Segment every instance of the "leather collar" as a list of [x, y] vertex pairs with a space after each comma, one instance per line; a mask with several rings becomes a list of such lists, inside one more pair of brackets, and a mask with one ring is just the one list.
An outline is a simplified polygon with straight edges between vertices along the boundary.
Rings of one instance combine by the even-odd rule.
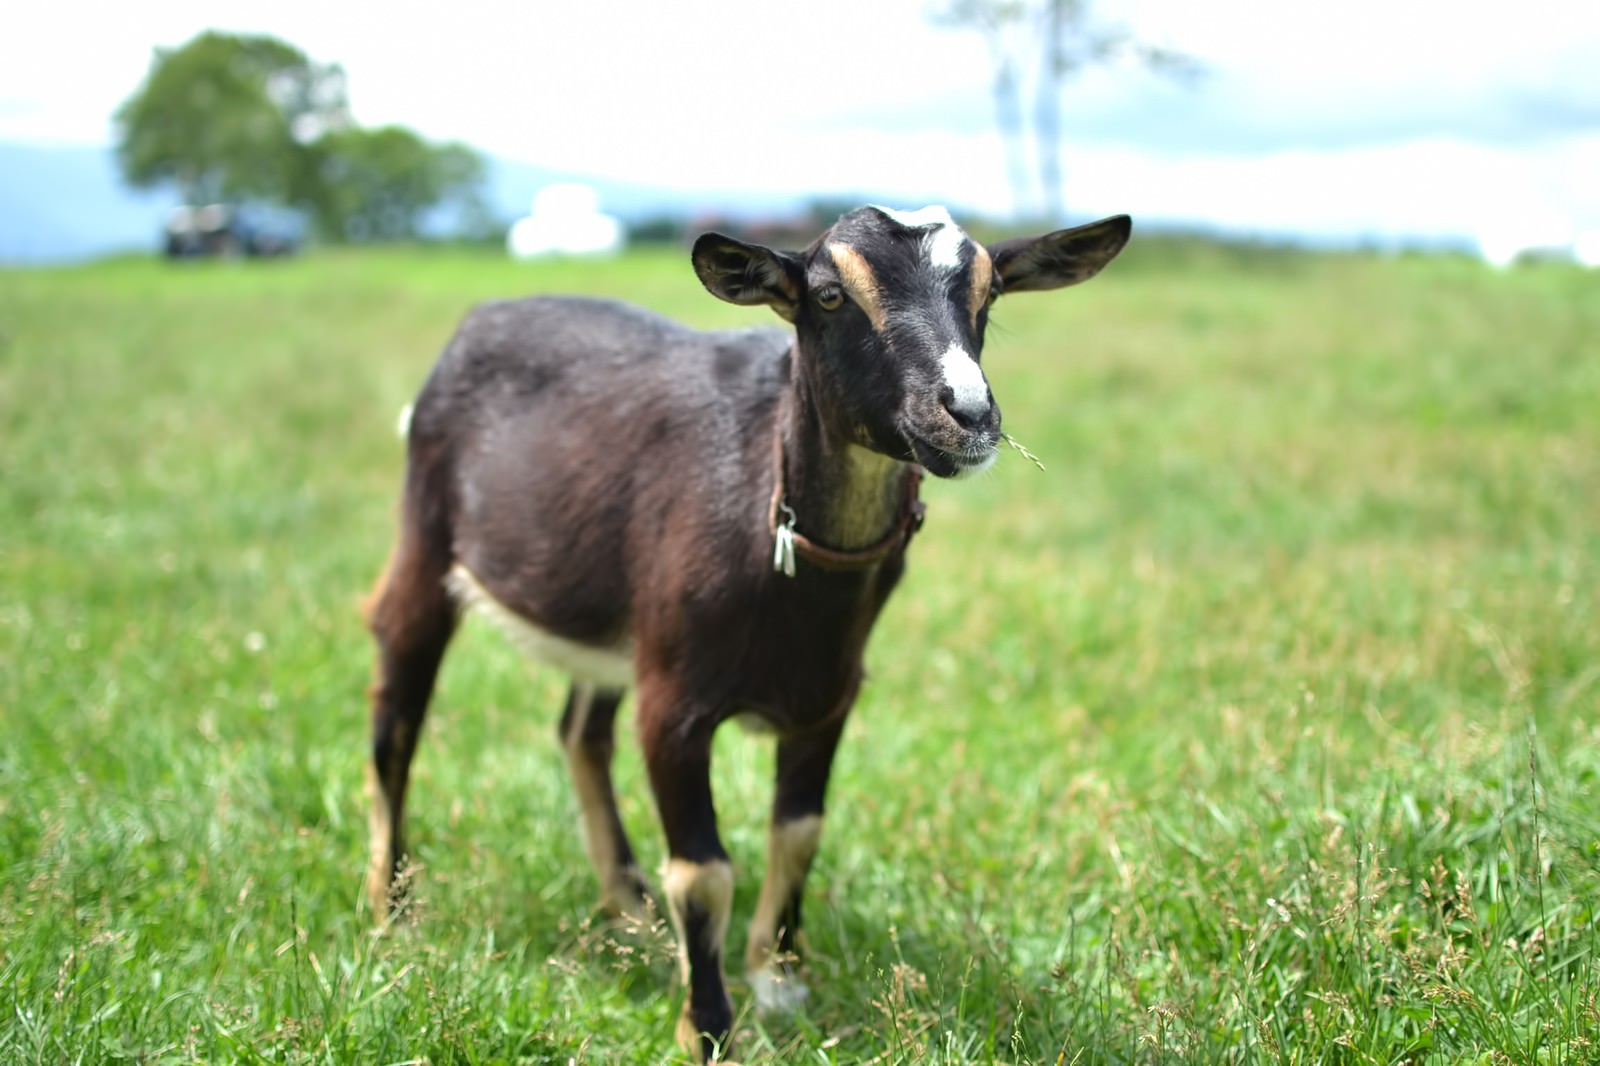
[[[785, 496], [784, 451], [780, 424], [779, 431], [774, 434], [774, 487], [769, 509], [769, 529], [775, 541], [774, 568], [793, 577], [793, 555], [829, 571], [858, 571], [872, 567], [905, 546], [922, 525], [926, 507], [919, 497], [919, 488], [924, 473], [918, 465], [909, 466], [905, 477], [900, 513], [895, 523], [882, 538], [864, 548], [847, 550], [828, 547], [810, 539], [796, 529], [796, 517]], [[792, 555], [785, 559], [786, 550], [792, 550]]]

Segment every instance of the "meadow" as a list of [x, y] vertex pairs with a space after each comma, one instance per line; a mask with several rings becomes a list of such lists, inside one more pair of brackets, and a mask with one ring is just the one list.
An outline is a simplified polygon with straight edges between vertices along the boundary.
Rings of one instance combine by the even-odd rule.
[[[1011, 432], [1046, 468], [1008, 452], [990, 477], [926, 486], [929, 520], [869, 651], [871, 677], [845, 736], [806, 906], [810, 1005], [793, 1018], [757, 1018], [735, 978], [737, 1059], [773, 1063], [1586, 1063], [1600, 1058], [1600, 275], [1548, 263], [1497, 273], [1467, 259], [1247, 250], [1138, 237], [1125, 258], [1084, 288], [1002, 300], [984, 361]], [[639, 251], [612, 262], [517, 264], [469, 251], [317, 253], [292, 262], [172, 265], [135, 258], [46, 271], [0, 271], [0, 1062], [653, 1063], [677, 1060], [671, 935], [601, 920], [554, 731], [564, 683], [475, 621], [456, 639], [428, 722], [411, 791], [412, 899], [395, 927], [379, 936], [363, 906], [369, 644], [358, 610], [388, 551], [403, 455], [393, 425], [467, 305], [540, 290], [615, 294], [707, 327], [777, 321], [706, 296], [679, 250]], [[770, 742], [725, 729], [717, 741], [716, 790], [739, 881], [729, 950], [737, 961], [760, 881], [772, 756]], [[650, 868], [663, 851], [625, 711], [617, 772], [625, 819]]]

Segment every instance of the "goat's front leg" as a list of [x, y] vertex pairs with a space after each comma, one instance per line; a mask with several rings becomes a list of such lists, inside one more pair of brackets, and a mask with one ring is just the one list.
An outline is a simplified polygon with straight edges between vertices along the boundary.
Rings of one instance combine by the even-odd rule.
[[680, 972], [687, 989], [687, 1000], [676, 1030], [679, 1045], [707, 1060], [726, 1047], [732, 1024], [732, 1010], [724, 979], [723, 954], [733, 896], [734, 874], [718, 833], [710, 783], [711, 739], [717, 719], [668, 700], [654, 686], [640, 685], [639, 723], [643, 752], [667, 840], [669, 857], [662, 888], [679, 941]]
[[778, 742], [776, 788], [768, 842], [767, 869], [750, 929], [746, 954], [747, 977], [759, 1010], [791, 1011], [800, 1006], [809, 993], [793, 969], [804, 884], [819, 843], [823, 821], [823, 803], [831, 765], [844, 726], [843, 715], [812, 731], [783, 738]]

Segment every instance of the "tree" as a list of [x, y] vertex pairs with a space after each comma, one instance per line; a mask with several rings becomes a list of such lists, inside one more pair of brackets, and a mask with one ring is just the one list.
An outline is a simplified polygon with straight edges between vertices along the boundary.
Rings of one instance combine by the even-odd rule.
[[930, 11], [935, 24], [976, 31], [985, 39], [993, 72], [992, 88], [997, 126], [1006, 145], [1007, 170], [1016, 209], [1026, 211], [1031, 200], [1027, 170], [1023, 98], [1027, 46], [1042, 41], [1034, 74], [1036, 96], [1034, 131], [1044, 215], [1052, 221], [1060, 221], [1064, 214], [1059, 101], [1066, 83], [1089, 66], [1132, 60], [1156, 72], [1183, 79], [1197, 78], [1203, 69], [1191, 56], [1140, 42], [1126, 25], [1097, 18], [1090, 0], [943, 0]]
[[350, 121], [344, 72], [338, 65], [312, 62], [300, 49], [274, 38], [206, 32], [176, 50], [157, 50], [145, 81], [117, 112], [117, 156], [126, 181], [139, 188], [174, 183], [187, 204], [257, 200], [309, 210], [324, 236], [335, 241], [415, 238], [425, 212], [444, 202], [460, 207], [459, 222], [481, 226], [486, 212], [478, 196], [484, 164], [474, 151], [459, 144], [431, 145], [403, 126], [362, 129]]
[[374, 129], [352, 127], [325, 134], [312, 145], [316, 166], [315, 196], [310, 204], [320, 231], [331, 240], [344, 241], [411, 239], [418, 236], [424, 213], [441, 204], [456, 206], [469, 226], [483, 211], [478, 192], [483, 178], [483, 162], [476, 152], [460, 144], [431, 145], [407, 128], [392, 125]]
[[1012, 191], [1014, 211], [1025, 212], [1030, 199], [1025, 130], [1022, 105], [1021, 58], [1024, 42], [1023, 33], [1030, 20], [1027, 0], [946, 0], [930, 12], [936, 25], [975, 30], [982, 36], [988, 51], [993, 78], [991, 86], [996, 124], [1005, 150], [1007, 177]]
[[116, 113], [117, 156], [126, 181], [139, 188], [174, 183], [187, 204], [256, 198], [285, 203], [303, 201], [312, 190], [307, 144], [320, 135], [349, 124], [344, 73], [338, 65], [313, 63], [298, 49], [274, 38], [206, 32], [175, 50], [157, 49], [145, 81]]

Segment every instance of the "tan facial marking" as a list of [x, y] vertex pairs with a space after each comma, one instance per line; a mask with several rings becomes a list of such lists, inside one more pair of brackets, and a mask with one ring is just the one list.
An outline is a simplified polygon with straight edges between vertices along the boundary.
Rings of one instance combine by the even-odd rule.
[[992, 261], [986, 249], [980, 244], [973, 242], [975, 252], [971, 268], [972, 276], [972, 285], [969, 296], [969, 309], [974, 329], [976, 329], [979, 314], [989, 299], [993, 273]]
[[851, 246], [837, 242], [827, 244], [827, 249], [840, 276], [844, 287], [854, 301], [865, 312], [875, 331], [882, 332], [885, 326], [885, 317], [879, 287], [872, 269], [863, 256]]

